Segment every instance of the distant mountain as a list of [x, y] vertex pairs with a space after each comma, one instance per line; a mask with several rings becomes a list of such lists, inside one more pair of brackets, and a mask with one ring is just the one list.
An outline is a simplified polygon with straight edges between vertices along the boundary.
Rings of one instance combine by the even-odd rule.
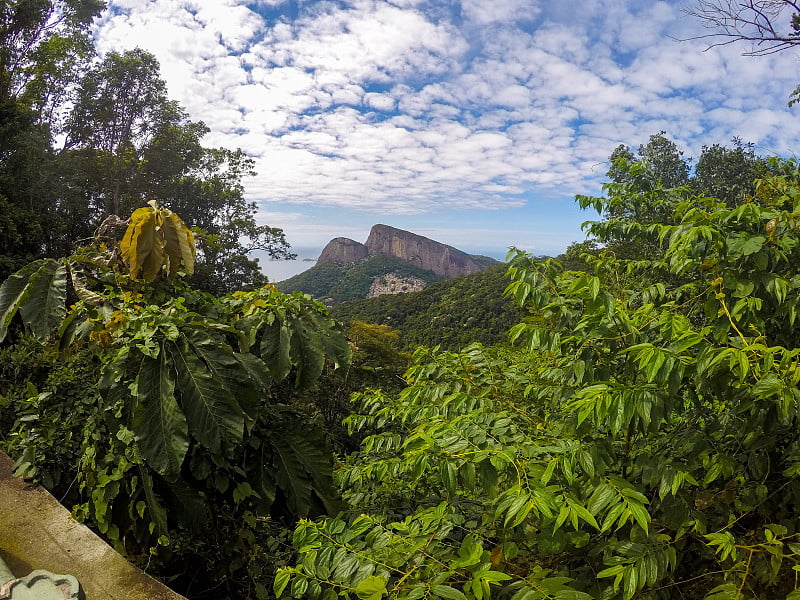
[[276, 284], [284, 292], [299, 291], [310, 294], [331, 305], [350, 300], [381, 295], [417, 291], [436, 281], [479, 272], [498, 261], [487, 257], [470, 255], [453, 247], [410, 232], [380, 224], [372, 226], [367, 242], [363, 244], [348, 238], [338, 237], [330, 241], [323, 250], [315, 266], [291, 278]]

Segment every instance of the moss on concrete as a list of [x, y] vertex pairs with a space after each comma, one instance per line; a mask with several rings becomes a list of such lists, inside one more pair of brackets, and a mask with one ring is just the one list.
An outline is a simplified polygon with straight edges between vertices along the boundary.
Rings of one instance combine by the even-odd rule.
[[29, 486], [12, 475], [12, 461], [0, 451], [0, 556], [18, 577], [37, 569], [44, 569], [54, 573], [75, 575], [86, 592], [87, 600], [113, 599], [126, 600], [180, 600], [184, 598], [132, 565], [87, 528], [74, 520], [63, 506], [45, 490], [37, 486]]

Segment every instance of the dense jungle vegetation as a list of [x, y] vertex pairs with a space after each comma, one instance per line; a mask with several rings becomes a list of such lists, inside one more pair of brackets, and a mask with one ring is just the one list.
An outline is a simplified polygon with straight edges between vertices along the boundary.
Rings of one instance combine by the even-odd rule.
[[507, 265], [492, 265], [481, 272], [448, 280], [435, 282], [418, 292], [384, 295], [373, 298], [352, 300], [331, 307], [331, 316], [348, 324], [353, 320], [385, 325], [398, 330], [398, 343], [407, 350], [412, 350], [418, 346], [438, 346], [448, 350], [457, 350], [472, 342], [478, 342], [489, 345], [506, 342], [509, 328], [521, 321], [527, 313], [510, 299], [503, 296], [503, 292], [508, 282], [506, 275]]
[[522, 310], [505, 343], [401, 351], [400, 333], [385, 324], [351, 321], [347, 336], [322, 303], [305, 294], [283, 294], [263, 281], [240, 238], [288, 254], [281, 231], [257, 227], [240, 185], [250, 163], [241, 152], [201, 147], [202, 124], [191, 122], [166, 94], [154, 59], [141, 50], [94, 61], [87, 31], [103, 3], [92, 0], [13, 2], [0, 6], [0, 266], [0, 446], [15, 458], [18, 475], [43, 484], [127, 557], [191, 598], [612, 600], [800, 598], [800, 429], [799, 425], [800, 165], [796, 160], [758, 157], [747, 144], [707, 147], [693, 165], [662, 132], [635, 150], [622, 145], [613, 153], [602, 196], [575, 199], [602, 215], [559, 261], [510, 252], [505, 295]]
[[246, 255], [257, 248], [276, 258], [293, 257], [282, 231], [255, 223], [255, 206], [244, 199], [241, 179], [252, 171], [252, 161], [239, 150], [203, 147], [200, 140], [209, 130], [203, 123], [190, 121], [181, 106], [169, 99], [155, 57], [141, 50], [108, 54], [101, 61], [95, 56], [88, 27], [105, 5], [101, 0], [16, 0], [0, 3], [0, 280], [34, 259], [68, 255], [91, 238], [107, 216], [114, 215], [124, 219], [151, 199], [178, 213], [193, 227], [198, 249], [191, 285], [218, 294], [266, 283], [256, 262]]

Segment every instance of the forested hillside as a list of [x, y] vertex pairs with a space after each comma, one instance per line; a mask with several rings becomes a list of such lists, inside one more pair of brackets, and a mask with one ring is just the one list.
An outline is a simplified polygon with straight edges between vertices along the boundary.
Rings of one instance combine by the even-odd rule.
[[[748, 186], [715, 178], [731, 195], [721, 200], [697, 191], [697, 174], [665, 187], [664, 165], [687, 165], [664, 136], [655, 136], [639, 155], [615, 155], [603, 198], [579, 197], [580, 204], [595, 206], [604, 217], [589, 230], [604, 247], [580, 258], [590, 271], [565, 271], [557, 261], [537, 261], [520, 252], [511, 260], [509, 295], [535, 315], [511, 330], [519, 350], [475, 345], [457, 353], [418, 350], [399, 395], [370, 390], [355, 397], [356, 412], [345, 420], [352, 430], [368, 437], [336, 475], [351, 509], [334, 518], [301, 523], [294, 533], [299, 562], [279, 572], [274, 590], [314, 596], [355, 589], [361, 597], [519, 598], [796, 598], [800, 535], [794, 516], [800, 493], [797, 464], [798, 373], [796, 335], [798, 224], [800, 169], [795, 161], [754, 159], [764, 176]], [[746, 149], [716, 151], [720, 173]]]
[[488, 267], [482, 272], [432, 284], [420, 292], [379, 296], [374, 298], [349, 301], [331, 308], [331, 315], [345, 322], [356, 320], [391, 326], [399, 331], [401, 344], [408, 349], [424, 346], [440, 345], [444, 349], [457, 350], [474, 341], [489, 345], [507, 342], [509, 328], [522, 320], [527, 313], [502, 295], [508, 281], [506, 274], [507, 265], [501, 264]]
[[276, 284], [281, 291], [288, 292], [297, 291], [310, 294], [331, 305], [366, 297], [375, 278], [392, 273], [402, 277], [416, 277], [427, 283], [439, 281], [440, 277], [429, 271], [417, 267], [405, 261], [396, 258], [375, 254], [359, 262], [348, 264], [329, 262], [319, 264], [297, 275]]

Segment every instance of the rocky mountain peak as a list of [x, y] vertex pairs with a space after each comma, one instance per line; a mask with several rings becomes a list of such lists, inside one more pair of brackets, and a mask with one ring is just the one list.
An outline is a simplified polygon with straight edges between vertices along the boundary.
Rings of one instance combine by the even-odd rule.
[[449, 278], [481, 271], [481, 267], [477, 264], [471, 256], [453, 247], [410, 232], [385, 225], [377, 224], [372, 227], [365, 245], [370, 254], [381, 254], [398, 258], [445, 278]]
[[348, 238], [335, 238], [328, 243], [318, 259], [318, 263], [331, 262], [346, 264], [355, 262], [376, 254], [397, 258], [423, 269], [430, 271], [443, 278], [449, 278], [474, 273], [482, 270], [471, 256], [453, 247], [407, 231], [381, 224], [377, 224], [372, 227], [366, 243], [362, 244]]
[[317, 263], [332, 262], [342, 264], [354, 263], [366, 258], [369, 254], [367, 247], [363, 244], [348, 238], [342, 237], [338, 237], [333, 239], [327, 244], [318, 258]]

